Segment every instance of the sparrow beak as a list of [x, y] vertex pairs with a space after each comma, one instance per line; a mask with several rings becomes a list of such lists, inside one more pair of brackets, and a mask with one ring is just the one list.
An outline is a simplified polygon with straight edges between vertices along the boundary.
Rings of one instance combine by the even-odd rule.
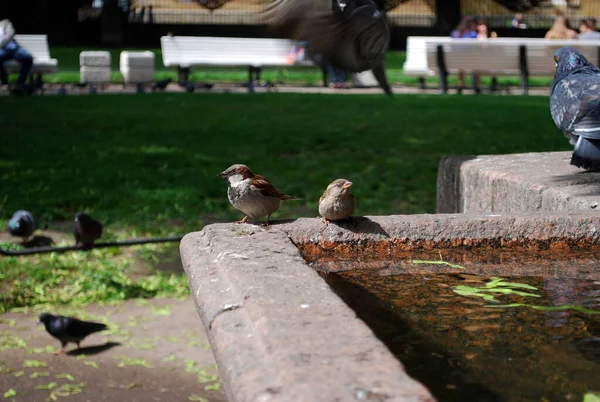
[[222, 178], [225, 178], [226, 177], [225, 172], [222, 172], [217, 175], [218, 176]]
[[346, 190], [351, 188], [350, 187], [354, 184], [352, 182], [348, 181], [342, 186], [342, 189]]

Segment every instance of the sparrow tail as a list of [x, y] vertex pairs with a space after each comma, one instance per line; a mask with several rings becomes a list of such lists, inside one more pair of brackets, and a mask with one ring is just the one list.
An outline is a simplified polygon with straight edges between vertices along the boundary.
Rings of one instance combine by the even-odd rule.
[[596, 170], [600, 168], [600, 140], [592, 139], [588, 139], [580, 136], [577, 141], [570, 164], [588, 170]]

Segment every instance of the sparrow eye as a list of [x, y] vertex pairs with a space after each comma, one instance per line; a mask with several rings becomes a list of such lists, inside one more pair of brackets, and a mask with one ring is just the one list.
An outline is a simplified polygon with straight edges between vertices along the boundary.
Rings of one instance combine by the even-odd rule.
[[559, 56], [554, 56], [554, 59], [557, 64], [559, 60]]

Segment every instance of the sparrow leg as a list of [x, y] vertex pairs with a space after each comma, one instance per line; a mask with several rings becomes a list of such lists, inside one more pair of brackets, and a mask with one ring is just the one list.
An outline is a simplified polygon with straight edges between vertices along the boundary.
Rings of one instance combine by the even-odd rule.
[[270, 222], [270, 216], [272, 215], [268, 215], [267, 220], [263, 225], [264, 226], [269, 226]]
[[247, 223], [247, 222], [249, 218], [249, 216], [246, 216], [240, 221], [235, 222], [239, 224]]
[[77, 350], [78, 349], [82, 348], [80, 346], [80, 342], [76, 342], [77, 346]]

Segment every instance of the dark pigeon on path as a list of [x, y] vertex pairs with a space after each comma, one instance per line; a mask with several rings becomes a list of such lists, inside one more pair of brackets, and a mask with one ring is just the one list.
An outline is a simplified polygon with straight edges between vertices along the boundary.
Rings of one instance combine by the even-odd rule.
[[555, 52], [556, 72], [551, 88], [550, 107], [552, 117], [557, 127], [561, 129], [575, 148], [570, 163], [575, 166], [589, 170], [597, 170], [600, 166], [600, 70], [587, 60], [583, 55], [573, 48], [569, 47], [564, 47]]
[[13, 215], [9, 221], [7, 227], [7, 229], [11, 235], [18, 237], [22, 237], [24, 242], [28, 238], [33, 234], [38, 227], [38, 223], [33, 214], [28, 211], [24, 210], [17, 210]]
[[155, 82], [152, 87], [153, 91], [159, 90], [160, 91], [164, 91], [171, 82], [173, 81], [172, 78], [168, 78], [166, 79], [160, 80]]
[[282, 35], [294, 39], [308, 42], [308, 48], [313, 55], [320, 55], [324, 65], [331, 65], [351, 73], [355, 73], [371, 70], [381, 88], [391, 97], [392, 92], [386, 77], [384, 59], [390, 43], [390, 30], [386, 15], [386, 8], [372, 0], [274, 0], [263, 12], [266, 24], [280, 31]]
[[101, 223], [85, 213], [80, 212], [75, 215], [75, 223], [74, 234], [77, 247], [84, 249], [89, 249], [93, 248], [94, 242], [101, 237], [103, 228]]
[[70, 342], [77, 344], [77, 347], [80, 348], [80, 342], [92, 333], [99, 332], [107, 329], [107, 325], [100, 323], [83, 321], [76, 318], [58, 315], [56, 316], [49, 313], [43, 313], [39, 315], [39, 322], [44, 324], [46, 331], [52, 336], [61, 342], [61, 347], [57, 354], [61, 354], [65, 346]]

